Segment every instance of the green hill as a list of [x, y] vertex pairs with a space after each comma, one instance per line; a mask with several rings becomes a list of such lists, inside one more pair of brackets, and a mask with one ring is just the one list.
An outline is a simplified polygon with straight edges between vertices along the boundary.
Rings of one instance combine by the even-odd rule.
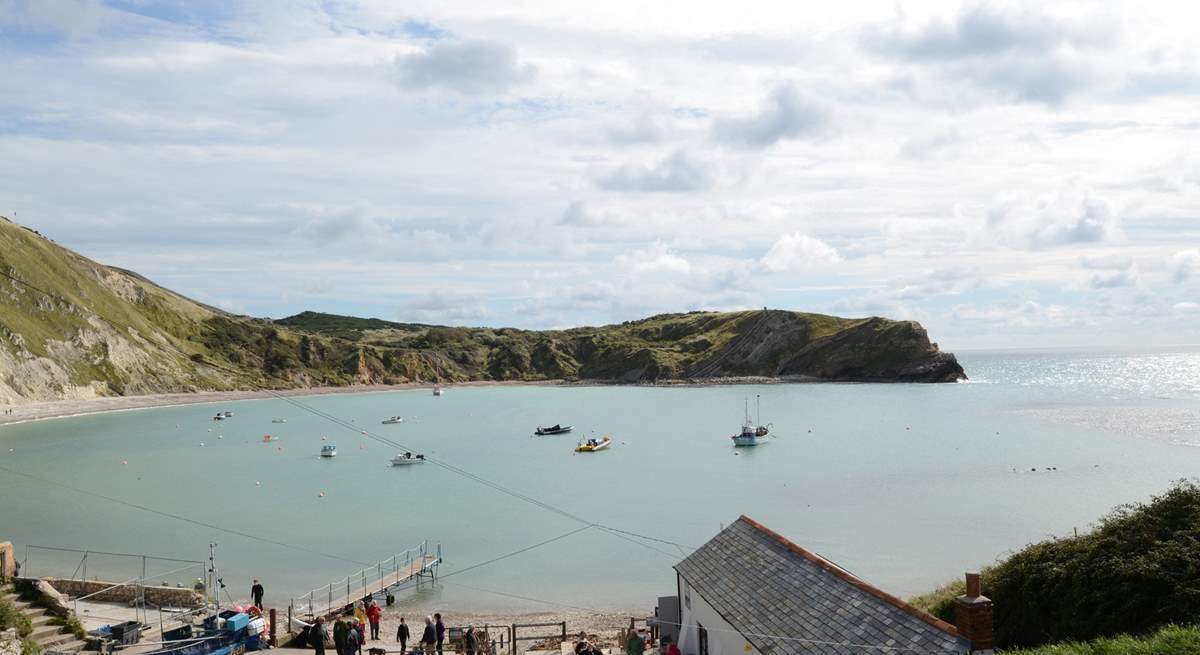
[[826, 380], [950, 382], [965, 376], [952, 354], [939, 352], [918, 323], [877, 318], [849, 319], [779, 310], [669, 314], [613, 325], [549, 331], [435, 326], [307, 312], [276, 321], [236, 316], [186, 298], [133, 273], [89, 260], [26, 228], [0, 218], [0, 360], [0, 403], [115, 395], [261, 387], [284, 388], [421, 381], [578, 379], [629, 382], [757, 376]]

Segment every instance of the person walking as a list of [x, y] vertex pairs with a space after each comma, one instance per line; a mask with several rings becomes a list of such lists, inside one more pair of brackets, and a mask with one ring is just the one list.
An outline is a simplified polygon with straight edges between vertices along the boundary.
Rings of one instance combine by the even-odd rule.
[[333, 638], [337, 655], [347, 655], [346, 650], [346, 639], [348, 631], [348, 625], [343, 617], [339, 616], [334, 625], [333, 632]]
[[425, 655], [432, 655], [436, 652], [435, 647], [437, 642], [434, 624], [432, 618], [428, 616], [425, 619], [425, 625], [421, 641], [421, 645]]
[[410, 632], [409, 627], [406, 623], [404, 617], [400, 617], [400, 620], [396, 636], [396, 640], [401, 644], [401, 653], [406, 655], [407, 651], [406, 645], [410, 637]]
[[360, 619], [356, 617], [353, 625], [356, 631], [357, 639], [357, 651], [358, 655], [361, 655], [366, 639], [366, 624]]
[[265, 592], [264, 588], [260, 583], [258, 579], [254, 579], [251, 589], [251, 595], [253, 600], [253, 604], [261, 610], [263, 609], [263, 599]]
[[376, 601], [372, 600], [366, 612], [370, 625], [371, 638], [374, 642], [379, 640], [380, 622], [383, 611]]
[[443, 647], [445, 632], [445, 626], [440, 613], [434, 613], [435, 623], [436, 645], [436, 651], [437, 655], [443, 655]]
[[361, 652], [361, 639], [356, 624], [349, 623], [345, 638], [345, 651], [344, 655], [354, 655]]
[[464, 638], [466, 655], [476, 655], [477, 648], [478, 644], [474, 626], [470, 625], [467, 630]]
[[316, 655], [325, 655], [325, 643], [328, 638], [328, 634], [325, 628], [323, 617], [317, 617], [314, 625], [310, 628], [309, 637], [309, 643], [314, 649]]
[[625, 643], [625, 650], [627, 655], [642, 655], [644, 650], [645, 642], [643, 638], [637, 630], [631, 629]]

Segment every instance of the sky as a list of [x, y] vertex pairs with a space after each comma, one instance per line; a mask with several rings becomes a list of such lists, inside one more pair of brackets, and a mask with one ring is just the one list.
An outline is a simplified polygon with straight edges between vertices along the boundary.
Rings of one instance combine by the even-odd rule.
[[0, 0], [0, 212], [98, 261], [134, 270], [181, 293], [235, 312], [276, 318], [311, 309], [403, 321], [544, 328], [617, 322], [663, 312], [764, 307], [921, 321], [944, 349], [1200, 344], [1200, 12], [1188, 3], [728, 2], [407, 1], [389, 2]]

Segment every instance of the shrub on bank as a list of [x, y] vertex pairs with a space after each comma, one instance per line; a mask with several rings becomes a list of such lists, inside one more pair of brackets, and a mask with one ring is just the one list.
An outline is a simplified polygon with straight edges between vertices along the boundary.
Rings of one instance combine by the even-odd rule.
[[[1001, 648], [1031, 647], [1058, 642], [1080, 642], [1125, 634], [1146, 634], [1170, 624], [1189, 624], [1200, 618], [1200, 486], [1191, 481], [1180, 481], [1160, 496], [1152, 497], [1149, 502], [1118, 507], [1100, 520], [1093, 531], [1079, 536], [1053, 539], [1031, 545], [995, 565], [982, 570], [983, 593], [995, 602], [995, 638]], [[954, 622], [954, 598], [962, 588], [949, 585], [913, 600], [941, 619]]]

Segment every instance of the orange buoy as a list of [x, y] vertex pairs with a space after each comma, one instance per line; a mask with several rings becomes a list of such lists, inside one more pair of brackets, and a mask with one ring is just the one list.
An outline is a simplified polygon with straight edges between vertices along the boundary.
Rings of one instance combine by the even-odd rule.
[[128, 461], [126, 460], [122, 460], [121, 463], [123, 465], [127, 465], [128, 463]]

